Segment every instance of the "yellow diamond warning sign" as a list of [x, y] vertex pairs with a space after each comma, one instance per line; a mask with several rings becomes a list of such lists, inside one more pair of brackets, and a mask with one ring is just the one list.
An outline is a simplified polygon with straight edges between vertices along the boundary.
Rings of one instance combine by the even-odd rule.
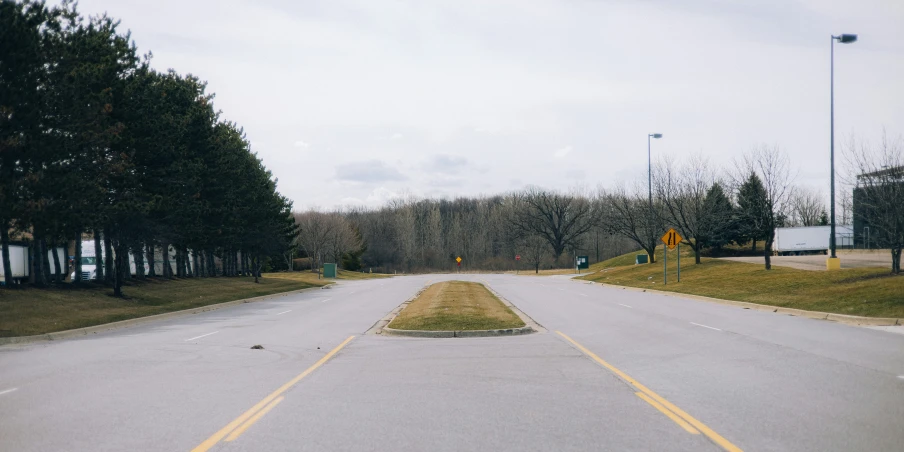
[[662, 236], [661, 240], [670, 250], [675, 248], [683, 239], [680, 235], [674, 228], [671, 228]]

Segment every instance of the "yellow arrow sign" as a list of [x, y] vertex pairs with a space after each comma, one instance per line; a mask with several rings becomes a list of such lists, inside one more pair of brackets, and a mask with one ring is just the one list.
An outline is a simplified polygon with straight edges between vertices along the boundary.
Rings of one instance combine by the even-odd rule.
[[670, 228], [661, 238], [661, 240], [670, 250], [675, 248], [683, 239], [680, 235], [674, 228]]
[[456, 257], [456, 262], [459, 263], [462, 261], [461, 257]]

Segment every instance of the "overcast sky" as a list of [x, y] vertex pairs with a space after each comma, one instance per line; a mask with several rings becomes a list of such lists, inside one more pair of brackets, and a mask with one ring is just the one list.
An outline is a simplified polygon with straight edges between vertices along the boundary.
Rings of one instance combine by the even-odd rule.
[[852, 135], [877, 140], [884, 131], [895, 137], [904, 134], [904, 3], [899, 0], [728, 0], [570, 1], [512, 0], [393, 1], [79, 0], [83, 14], [108, 13], [130, 30], [141, 54], [152, 50], [156, 69], [171, 68], [206, 79], [224, 118], [242, 125], [255, 150], [279, 180], [279, 190], [294, 201], [297, 209], [363, 204], [375, 206], [404, 193], [426, 198], [506, 192], [530, 184], [559, 189], [607, 186], [645, 174], [647, 133], [660, 132], [665, 137], [653, 143], [653, 156], [671, 155], [678, 160], [700, 153], [719, 166], [759, 144], [778, 145], [790, 154], [799, 184], [828, 191], [830, 34], [858, 33], [858, 43], [836, 46], [836, 140], [844, 141]]

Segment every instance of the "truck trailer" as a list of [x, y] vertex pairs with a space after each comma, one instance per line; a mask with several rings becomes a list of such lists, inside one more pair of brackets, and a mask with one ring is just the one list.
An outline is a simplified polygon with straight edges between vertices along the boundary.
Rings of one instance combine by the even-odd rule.
[[[9, 251], [10, 265], [12, 272], [12, 281], [8, 284], [14, 284], [28, 279], [32, 273], [30, 271], [32, 263], [29, 246], [17, 244], [8, 244]], [[56, 275], [56, 270], [53, 259], [53, 253], [56, 252], [60, 265], [61, 274], [65, 275], [68, 270], [68, 262], [66, 250], [63, 246], [53, 249], [48, 249], [46, 259], [49, 264], [50, 272], [47, 276]], [[2, 259], [0, 259], [0, 285], [6, 285], [4, 267]]]
[[[798, 227], [776, 228], [773, 250], [776, 254], [782, 255], [819, 254], [827, 254], [830, 247], [831, 226], [812, 226], [810, 227]], [[836, 225], [836, 247], [840, 248], [849, 242], [854, 227], [850, 225]]]

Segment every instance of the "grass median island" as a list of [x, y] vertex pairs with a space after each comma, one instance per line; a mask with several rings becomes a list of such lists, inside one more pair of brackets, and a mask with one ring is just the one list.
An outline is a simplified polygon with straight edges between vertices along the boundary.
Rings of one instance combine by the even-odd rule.
[[102, 285], [90, 283], [81, 288], [76, 288], [68, 284], [48, 288], [0, 289], [0, 337], [29, 336], [91, 326], [169, 312], [200, 307], [236, 300], [325, 285], [330, 280], [310, 281], [299, 281], [274, 277], [270, 274], [265, 274], [256, 285], [251, 277], [227, 277], [171, 280], [151, 279], [140, 282], [130, 282], [123, 289], [128, 299], [111, 297], [112, 289]]
[[670, 252], [668, 263], [668, 285], [663, 285], [662, 249], [657, 249], [656, 264], [633, 265], [634, 252], [591, 266], [592, 273], [580, 279], [625, 286], [646, 288], [782, 307], [860, 316], [877, 317], [904, 318], [904, 275], [893, 275], [888, 268], [854, 268], [835, 271], [813, 271], [774, 266], [772, 270], [765, 270], [763, 265], [706, 258], [698, 265], [694, 264], [693, 258], [682, 253], [681, 282], [677, 282], [677, 270], [674, 251]]
[[484, 286], [480, 283], [457, 281], [447, 281], [431, 285], [406, 307], [399, 314], [387, 327], [404, 330], [447, 331], [463, 331], [517, 328], [525, 326], [523, 321]]

